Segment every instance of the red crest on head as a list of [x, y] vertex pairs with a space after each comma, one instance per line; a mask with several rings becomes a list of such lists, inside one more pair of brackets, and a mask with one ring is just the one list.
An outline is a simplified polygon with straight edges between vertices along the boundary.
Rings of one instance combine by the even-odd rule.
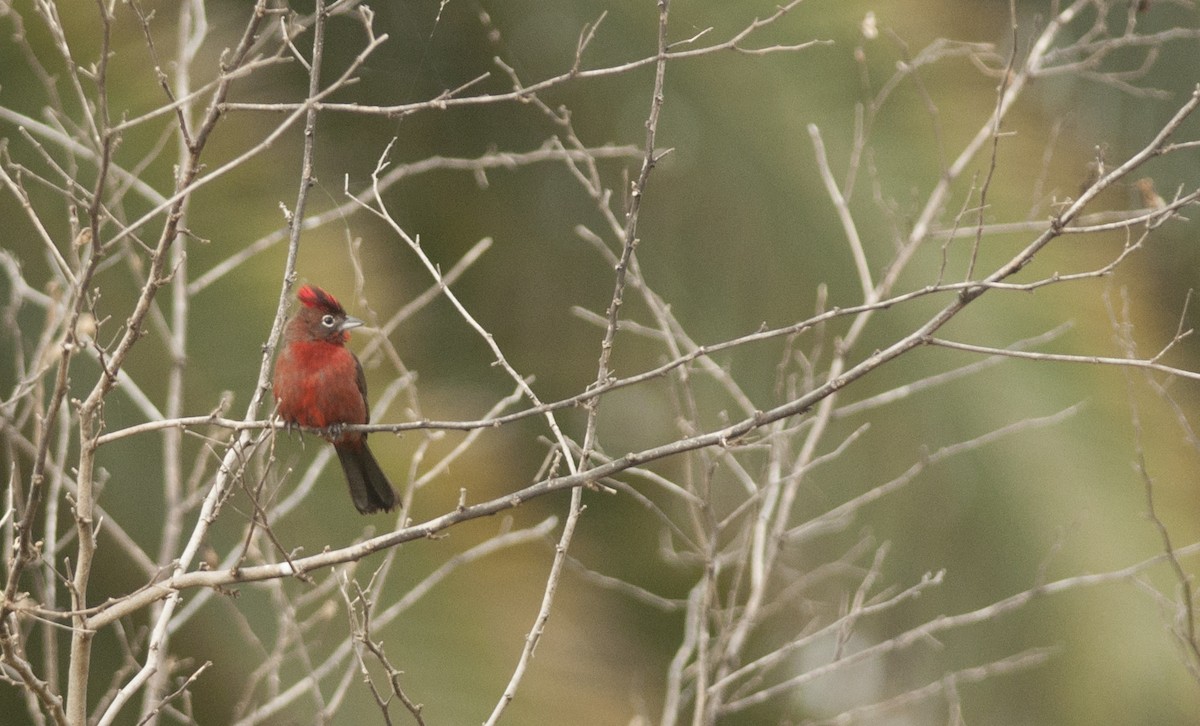
[[297, 296], [301, 303], [307, 307], [312, 308], [316, 308], [331, 313], [346, 314], [340, 303], [334, 297], [318, 287], [304, 284], [298, 292]]

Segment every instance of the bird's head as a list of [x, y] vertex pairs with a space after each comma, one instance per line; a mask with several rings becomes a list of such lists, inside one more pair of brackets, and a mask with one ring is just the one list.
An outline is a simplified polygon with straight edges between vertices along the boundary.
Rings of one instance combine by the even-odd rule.
[[349, 337], [349, 330], [363, 325], [363, 321], [348, 315], [337, 299], [319, 287], [304, 284], [298, 292], [297, 296], [302, 305], [296, 315], [292, 325], [300, 329], [295, 331], [310, 339], [323, 340], [339, 344], [344, 343]]

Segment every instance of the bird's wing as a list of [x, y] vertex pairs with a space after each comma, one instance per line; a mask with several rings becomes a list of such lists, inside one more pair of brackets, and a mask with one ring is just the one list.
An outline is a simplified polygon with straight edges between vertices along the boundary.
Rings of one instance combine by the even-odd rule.
[[369, 402], [367, 398], [367, 389], [365, 376], [363, 368], [358, 358], [352, 353], [352, 357], [354, 361], [356, 369], [356, 379], [357, 387], [361, 394], [364, 404], [364, 410], [366, 411], [364, 423], [370, 423], [370, 409]]

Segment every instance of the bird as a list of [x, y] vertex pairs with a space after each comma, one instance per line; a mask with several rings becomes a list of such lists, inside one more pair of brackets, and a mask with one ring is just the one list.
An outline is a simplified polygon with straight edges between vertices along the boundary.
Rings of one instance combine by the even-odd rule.
[[301, 305], [284, 330], [282, 347], [275, 363], [273, 389], [278, 414], [287, 425], [325, 430], [322, 436], [334, 446], [346, 478], [353, 504], [361, 514], [394, 510], [398, 501], [396, 492], [367, 445], [367, 436], [364, 432], [340, 430], [343, 425], [369, 423], [365, 375], [360, 361], [346, 346], [350, 330], [363, 325], [361, 320], [348, 315], [337, 299], [319, 287], [304, 284], [296, 295]]

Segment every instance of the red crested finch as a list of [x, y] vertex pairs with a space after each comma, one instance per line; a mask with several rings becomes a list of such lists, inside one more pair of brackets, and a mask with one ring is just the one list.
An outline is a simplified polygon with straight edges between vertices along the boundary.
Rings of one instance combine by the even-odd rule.
[[363, 325], [363, 321], [347, 315], [338, 300], [320, 288], [305, 284], [298, 292], [300, 307], [285, 329], [282, 348], [275, 363], [273, 389], [279, 415], [289, 424], [318, 429], [331, 429], [322, 436], [332, 443], [341, 463], [355, 508], [364, 514], [393, 509], [397, 504], [397, 495], [367, 445], [365, 432], [338, 432], [340, 424], [364, 424], [369, 422], [365, 377], [360, 361], [345, 345], [351, 329]]

